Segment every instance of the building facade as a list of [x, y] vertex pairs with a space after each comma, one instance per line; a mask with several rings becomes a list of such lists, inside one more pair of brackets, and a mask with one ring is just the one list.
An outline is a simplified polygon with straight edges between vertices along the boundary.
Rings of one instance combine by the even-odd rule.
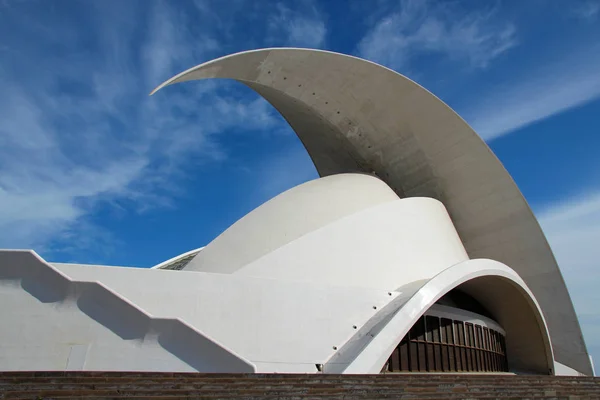
[[594, 374], [573, 306], [559, 269], [538, 222], [509, 174], [478, 135], [442, 101], [404, 76], [366, 60], [326, 51], [281, 48], [249, 51], [217, 59], [185, 71], [155, 89], [189, 80], [219, 78], [234, 79], [255, 90], [278, 110], [301, 139], [321, 177], [280, 194], [240, 219], [205, 247], [190, 251], [149, 269], [48, 263], [32, 251], [0, 251], [1, 338], [0, 370], [72, 370], [357, 373], [446, 371], [590, 375]]

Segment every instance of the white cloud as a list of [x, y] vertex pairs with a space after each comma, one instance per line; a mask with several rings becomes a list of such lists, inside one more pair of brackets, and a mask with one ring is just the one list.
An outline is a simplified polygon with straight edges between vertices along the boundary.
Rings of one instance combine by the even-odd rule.
[[592, 355], [596, 363], [600, 362], [600, 297], [600, 263], [600, 248], [599, 244], [600, 234], [600, 192], [576, 198], [564, 203], [554, 205], [542, 211], [539, 218], [540, 223], [548, 239], [559, 264], [579, 318], [589, 351]]
[[203, 32], [202, 36], [191, 45], [190, 40], [192, 36], [186, 25], [186, 20], [169, 7], [163, 3], [155, 2], [149, 19], [148, 39], [143, 48], [143, 59], [146, 64], [144, 69], [147, 75], [146, 79], [153, 86], [171, 77], [177, 66], [195, 56], [202, 57], [218, 49], [220, 43], [207, 32]]
[[401, 0], [399, 10], [378, 21], [359, 43], [358, 50], [360, 56], [374, 61], [395, 69], [401, 69], [419, 54], [437, 54], [454, 60], [465, 60], [473, 67], [484, 68], [493, 60], [517, 44], [516, 31], [515, 26], [509, 23], [497, 24], [493, 21], [494, 10], [466, 14], [450, 9], [450, 5], [430, 2], [422, 0]]
[[517, 77], [501, 86], [494, 88], [487, 93], [479, 93], [476, 100], [470, 98], [470, 105], [462, 110], [461, 114], [482, 137], [488, 141], [570, 109], [580, 106], [600, 97], [600, 45], [585, 46], [584, 51], [563, 56], [561, 60], [547, 63], [541, 62], [537, 70], [531, 71], [525, 76]]
[[[16, 56], [0, 59], [0, 80], [5, 82], [0, 100], [0, 248], [33, 248], [42, 251], [53, 248], [57, 240], [68, 239], [70, 247], [94, 245], [94, 236], [106, 241], [106, 234], [88, 220], [99, 206], [121, 207], [140, 212], [156, 206], [169, 206], [180, 189], [173, 181], [190, 165], [227, 158], [227, 151], [220, 145], [219, 134], [236, 131], [236, 127], [259, 130], [276, 128], [283, 121], [264, 100], [240, 95], [222, 83], [217, 91], [211, 82], [172, 87], [151, 98], [147, 95], [153, 87], [172, 75], [199, 62], [212, 58], [217, 42], [204, 32], [194, 34], [185, 29], [191, 16], [174, 12], [168, 3], [155, 2], [148, 15], [149, 34], [139, 42], [133, 42], [134, 21], [141, 16], [126, 4], [116, 12], [98, 8], [98, 25], [87, 26], [85, 32], [99, 44], [99, 48], [81, 51], [79, 36], [65, 28], [53, 30], [46, 27], [31, 48], [22, 48]], [[57, 54], [46, 54], [47, 40]]]
[[596, 0], [589, 0], [587, 1], [583, 1], [575, 2], [572, 10], [572, 14], [576, 17], [588, 21], [594, 21], [600, 14], [600, 1]]
[[315, 48], [319, 48], [324, 47], [327, 30], [322, 16], [315, 6], [310, 3], [302, 9], [291, 9], [282, 3], [278, 3], [276, 7], [276, 11], [268, 20], [268, 37], [267, 41], [274, 45], [281, 46]]

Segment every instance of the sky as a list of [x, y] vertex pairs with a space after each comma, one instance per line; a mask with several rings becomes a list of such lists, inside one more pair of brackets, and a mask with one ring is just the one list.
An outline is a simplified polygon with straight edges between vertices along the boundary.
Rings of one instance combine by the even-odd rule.
[[234, 52], [266, 47], [304, 47], [324, 49], [366, 58], [391, 68], [421, 84], [457, 111], [490, 146], [515, 180], [537, 216], [557, 258], [575, 306], [589, 350], [600, 368], [600, 272], [597, 266], [600, 255], [600, 0], [458, 1], [409, 0], [319, 1], [188, 0], [172, 1], [144, 0], [0, 0], [0, 248], [33, 248], [48, 261], [150, 267], [183, 252], [203, 246], [242, 216], [282, 191], [319, 176], [297, 137], [277, 112], [247, 87], [224, 79], [174, 85], [149, 98], [148, 93], [162, 81], [197, 64]]

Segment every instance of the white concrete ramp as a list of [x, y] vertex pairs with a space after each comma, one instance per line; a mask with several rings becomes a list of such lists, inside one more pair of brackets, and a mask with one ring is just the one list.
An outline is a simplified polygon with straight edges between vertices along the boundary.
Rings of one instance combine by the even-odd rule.
[[236, 355], [180, 319], [155, 317], [124, 297], [98, 282], [87, 282], [74, 280], [47, 263], [32, 251], [3, 251], [0, 256], [0, 338], [0, 363], [5, 370], [35, 369], [40, 370], [110, 370], [150, 371], [157, 370], [215, 372], [255, 372], [255, 367], [251, 363]]

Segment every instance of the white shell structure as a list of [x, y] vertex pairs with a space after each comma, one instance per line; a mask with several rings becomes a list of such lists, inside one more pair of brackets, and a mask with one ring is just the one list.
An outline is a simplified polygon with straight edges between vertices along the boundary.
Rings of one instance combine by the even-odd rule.
[[[575, 312], [558, 267], [540, 227], [516, 185], [490, 149], [458, 115], [428, 91], [398, 73], [362, 59], [324, 51], [282, 48], [243, 52], [202, 64], [174, 77], [157, 88], [189, 80], [215, 78], [235, 79], [254, 89], [281, 113], [302, 141], [321, 176], [278, 195], [240, 219], [205, 247], [185, 253], [149, 269], [48, 263], [31, 251], [0, 251], [0, 313], [5, 323], [0, 328], [0, 370], [126, 370], [238, 372], [379, 373], [423, 315], [463, 321], [505, 334], [508, 370], [517, 373], [562, 374], [593, 374]], [[444, 305], [446, 297], [459, 290], [490, 315]]]

